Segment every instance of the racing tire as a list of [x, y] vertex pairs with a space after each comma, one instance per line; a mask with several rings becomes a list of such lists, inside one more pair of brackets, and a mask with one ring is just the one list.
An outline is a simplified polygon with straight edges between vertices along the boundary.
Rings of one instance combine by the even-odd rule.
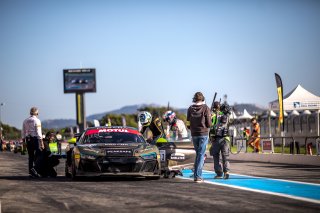
[[166, 177], [166, 179], [169, 178], [170, 172], [169, 171], [165, 171], [163, 175], [165, 179]]
[[171, 179], [175, 178], [176, 174], [176, 172], [172, 171], [171, 171], [168, 176], [169, 179]]
[[65, 177], [70, 178], [72, 178], [72, 175], [69, 171], [69, 169], [66, 161], [65, 166]]
[[75, 180], [73, 181], [78, 180], [78, 177], [76, 175], [76, 169], [74, 165], [76, 163], [73, 162], [71, 166], [71, 176], [72, 180]]
[[156, 173], [155, 171], [155, 176], [146, 176], [145, 178], [148, 180], [159, 180], [161, 177], [161, 170], [159, 168], [159, 164], [156, 164], [155, 169]]

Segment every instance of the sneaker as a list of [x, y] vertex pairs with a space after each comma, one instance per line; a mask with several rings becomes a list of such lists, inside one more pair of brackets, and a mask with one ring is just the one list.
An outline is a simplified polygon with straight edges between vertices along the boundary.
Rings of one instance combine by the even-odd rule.
[[205, 181], [201, 178], [197, 178], [193, 180], [197, 183], [201, 183]]
[[225, 171], [223, 179], [224, 178], [225, 179], [229, 179], [229, 174], [230, 173], [226, 172]]
[[33, 167], [30, 171], [30, 175], [33, 177], [39, 178], [40, 177], [41, 177], [38, 173]]
[[213, 178], [216, 179], [222, 179], [223, 178], [222, 175], [217, 175]]

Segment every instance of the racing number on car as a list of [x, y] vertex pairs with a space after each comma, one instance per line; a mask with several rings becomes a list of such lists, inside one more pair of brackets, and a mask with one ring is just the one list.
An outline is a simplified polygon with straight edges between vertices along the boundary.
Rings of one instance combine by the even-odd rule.
[[164, 150], [159, 150], [160, 152], [160, 161], [163, 162], [166, 160], [166, 151]]

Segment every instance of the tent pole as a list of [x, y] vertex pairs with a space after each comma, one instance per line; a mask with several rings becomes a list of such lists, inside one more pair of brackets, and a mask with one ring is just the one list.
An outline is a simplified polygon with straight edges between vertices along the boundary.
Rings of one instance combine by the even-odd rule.
[[268, 116], [268, 121], [269, 135], [270, 139], [272, 137], [271, 128], [271, 112], [269, 109]]
[[319, 131], [320, 133], [320, 126], [319, 128], [320, 124], [319, 119], [319, 114], [320, 110], [318, 110], [317, 113], [317, 128], [318, 126], [317, 130], [318, 128], [317, 133], [318, 138], [320, 136]]

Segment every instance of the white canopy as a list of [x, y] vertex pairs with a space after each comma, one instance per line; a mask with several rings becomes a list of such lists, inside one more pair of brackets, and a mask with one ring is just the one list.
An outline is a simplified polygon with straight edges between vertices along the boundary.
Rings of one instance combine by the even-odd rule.
[[237, 117], [235, 113], [233, 112], [235, 111], [232, 111], [230, 117], [230, 119], [237, 119]]
[[290, 114], [291, 117], [299, 116], [299, 112], [297, 110], [293, 110]]
[[305, 115], [311, 115], [311, 112], [308, 110], [304, 110], [302, 114]]
[[270, 117], [277, 117], [276, 113], [275, 112], [271, 110], [270, 113]]
[[[297, 87], [283, 97], [283, 100], [284, 110], [290, 110], [288, 111], [295, 110], [307, 110], [305, 109], [311, 110], [315, 110], [320, 109], [320, 97], [313, 94], [305, 89], [300, 85], [297, 86]], [[279, 107], [278, 100], [276, 100], [269, 103], [269, 109], [278, 111]]]
[[253, 118], [253, 116], [252, 116], [248, 113], [246, 109], [244, 109], [244, 111], [242, 115], [238, 117], [239, 120], [244, 119], [242, 120], [249, 119]]

